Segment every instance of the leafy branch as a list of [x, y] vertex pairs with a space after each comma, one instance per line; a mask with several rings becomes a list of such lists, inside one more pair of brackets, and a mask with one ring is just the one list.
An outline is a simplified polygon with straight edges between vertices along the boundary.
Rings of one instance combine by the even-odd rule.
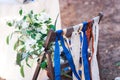
[[[44, 49], [43, 47], [44, 41], [46, 38], [48, 31], [51, 29], [55, 30], [55, 26], [56, 25], [52, 24], [52, 20], [49, 16], [48, 14], [43, 11], [38, 14], [33, 13], [32, 9], [28, 14], [23, 14], [23, 10], [21, 8], [19, 11], [19, 14], [22, 18], [20, 20], [16, 20], [8, 21], [6, 24], [10, 27], [14, 27], [15, 29], [15, 31], [14, 31], [6, 37], [6, 42], [9, 46], [10, 42], [11, 38], [12, 40], [13, 35], [17, 35], [17, 40], [14, 44], [13, 48], [16, 52], [17, 53], [16, 60], [16, 64], [20, 66], [20, 72], [23, 78], [24, 76], [24, 65], [25, 64], [21, 63], [24, 59], [25, 61], [27, 66], [31, 67], [31, 65], [29, 63], [29, 59], [31, 59], [38, 58], [43, 51]], [[46, 60], [45, 61], [44, 60], [40, 66], [43, 68], [46, 68], [47, 64]]]

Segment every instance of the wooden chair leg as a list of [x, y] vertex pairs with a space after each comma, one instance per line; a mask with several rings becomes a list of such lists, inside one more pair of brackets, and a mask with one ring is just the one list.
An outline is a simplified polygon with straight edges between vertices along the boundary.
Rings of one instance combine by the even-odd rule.
[[32, 80], [37, 80], [39, 73], [41, 68], [40, 67], [41, 62], [43, 61], [45, 57], [45, 53], [39, 58], [38, 62], [35, 72], [33, 76]]
[[54, 80], [54, 73], [52, 61], [51, 54], [52, 53], [47, 51], [46, 53], [47, 63], [48, 63], [47, 70], [47, 74], [50, 79], [50, 80]]

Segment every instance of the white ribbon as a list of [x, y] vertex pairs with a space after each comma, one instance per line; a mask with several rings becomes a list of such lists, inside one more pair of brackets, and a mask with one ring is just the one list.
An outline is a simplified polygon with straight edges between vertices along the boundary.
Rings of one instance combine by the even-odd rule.
[[99, 18], [99, 16], [94, 18], [93, 17], [94, 23], [92, 29], [94, 40], [93, 46], [94, 48], [94, 53], [92, 53], [93, 55], [91, 61], [91, 72], [92, 80], [100, 80], [99, 71], [97, 57], [96, 58], [97, 54], [97, 50], [98, 40], [99, 32], [99, 28], [98, 24], [100, 16]]
[[[77, 72], [79, 71], [80, 65], [79, 61], [80, 57], [80, 47], [81, 45], [80, 40], [80, 36], [78, 31], [81, 26], [82, 26], [82, 23], [80, 27], [79, 25], [73, 26], [74, 30], [72, 33], [71, 40], [71, 45], [72, 51], [71, 49], [71, 54], [73, 58], [73, 59], [76, 69]], [[73, 73], [73, 80], [77, 80], [77, 79], [74, 75]], [[78, 73], [78, 74], [79, 74], [80, 73]]]

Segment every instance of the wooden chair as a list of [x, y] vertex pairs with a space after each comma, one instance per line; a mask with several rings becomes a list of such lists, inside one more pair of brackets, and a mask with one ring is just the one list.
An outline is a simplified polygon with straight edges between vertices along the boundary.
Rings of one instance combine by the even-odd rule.
[[[40, 56], [39, 60], [38, 58], [38, 63], [36, 69], [32, 80], [37, 80], [37, 78], [41, 68], [40, 67], [41, 62], [46, 58], [48, 62], [47, 65], [48, 65], [46, 71], [47, 69], [47, 74], [50, 80], [54, 80], [54, 71], [52, 62], [51, 53], [53, 53], [49, 50], [48, 49], [49, 44], [54, 41], [55, 41], [56, 33], [52, 30], [50, 30], [47, 36], [47, 38], [44, 44], [45, 52], [42, 56]], [[70, 37], [73, 31], [73, 27], [69, 27], [71, 28], [67, 28], [67, 31], [66, 36], [69, 37]], [[69, 66], [68, 62], [61, 64], [61, 69], [62, 69]], [[72, 78], [67, 77], [63, 75], [61, 75], [62, 79], [63, 80], [72, 80]], [[103, 16], [103, 13], [99, 13], [98, 17], [99, 15], [100, 17], [99, 23], [100, 22]], [[70, 70], [71, 71], [68, 71], [65, 73], [71, 76], [72, 76], [72, 71]], [[100, 65], [99, 58], [99, 50], [98, 52], [98, 56], [97, 54], [98, 58], [98, 65]]]

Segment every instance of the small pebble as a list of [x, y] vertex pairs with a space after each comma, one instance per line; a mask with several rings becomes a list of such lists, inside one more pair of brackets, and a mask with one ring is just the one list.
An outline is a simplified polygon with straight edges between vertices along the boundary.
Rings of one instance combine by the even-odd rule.
[[86, 1], [84, 4], [84, 5], [88, 5], [90, 3]]
[[92, 1], [91, 4], [94, 5], [96, 3]]
[[108, 50], [105, 50], [105, 53], [108, 53]]

